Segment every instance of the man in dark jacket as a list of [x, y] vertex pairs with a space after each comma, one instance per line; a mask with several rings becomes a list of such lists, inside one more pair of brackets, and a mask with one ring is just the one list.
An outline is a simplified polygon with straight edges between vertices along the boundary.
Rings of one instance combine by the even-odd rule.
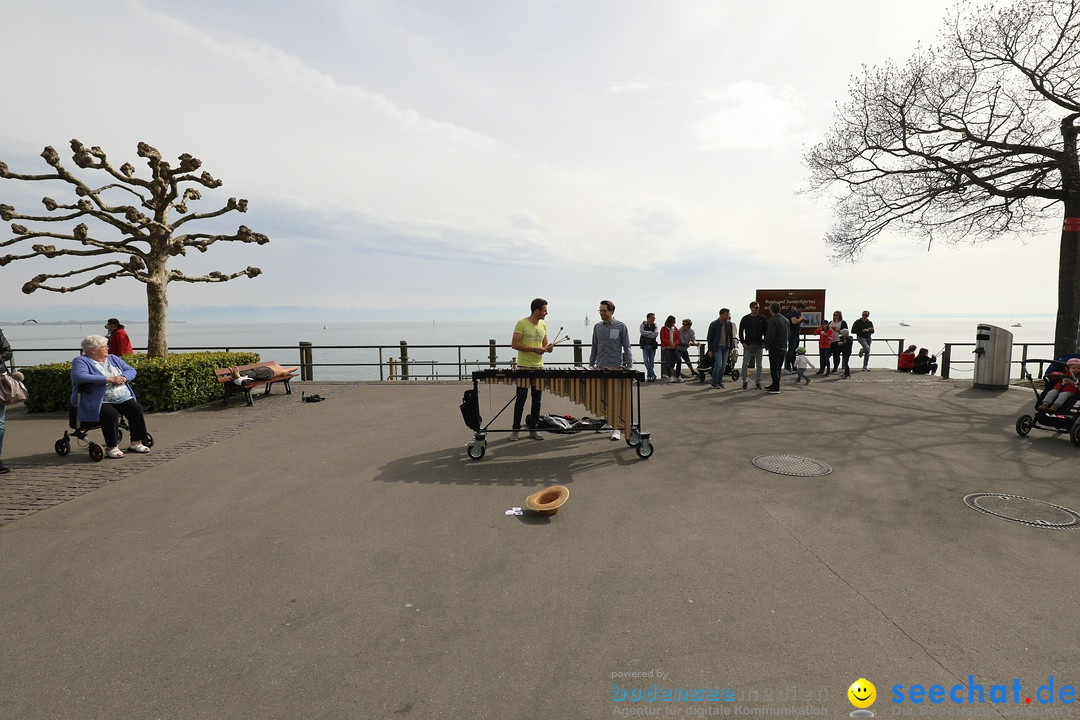
[[726, 362], [736, 340], [734, 325], [730, 320], [730, 309], [722, 308], [719, 312], [718, 318], [711, 323], [708, 329], [707, 340], [708, 353], [713, 362], [711, 374], [712, 378], [711, 388], [724, 388], [723, 379]]
[[780, 390], [780, 379], [788, 345], [790, 321], [781, 314], [780, 304], [774, 302], [770, 306], [771, 315], [765, 331], [764, 344], [769, 356], [771, 379], [771, 383], [766, 389], [766, 393], [777, 394]]
[[738, 333], [743, 351], [743, 358], [741, 373], [743, 381], [742, 389], [747, 389], [748, 382], [747, 365], [750, 358], [755, 357], [755, 383], [757, 388], [761, 390], [761, 376], [763, 360], [763, 350], [764, 336], [768, 320], [759, 311], [759, 304], [755, 301], [749, 304], [750, 312], [740, 320]]

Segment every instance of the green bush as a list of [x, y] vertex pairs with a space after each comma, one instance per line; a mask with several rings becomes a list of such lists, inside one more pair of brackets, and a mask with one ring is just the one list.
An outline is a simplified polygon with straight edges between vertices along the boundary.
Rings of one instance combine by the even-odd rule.
[[[165, 358], [150, 358], [143, 354], [128, 355], [123, 359], [139, 373], [133, 385], [139, 403], [149, 412], [168, 412], [204, 404], [222, 397], [223, 391], [213, 372], [217, 368], [260, 362], [259, 354], [250, 352], [201, 352], [197, 353], [174, 353]], [[56, 363], [22, 368], [29, 395], [25, 403], [28, 412], [64, 411], [68, 408], [71, 394], [70, 363]]]

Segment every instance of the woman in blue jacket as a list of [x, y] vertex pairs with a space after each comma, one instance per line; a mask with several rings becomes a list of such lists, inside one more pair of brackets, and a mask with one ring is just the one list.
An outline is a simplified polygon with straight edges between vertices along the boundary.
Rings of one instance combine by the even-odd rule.
[[85, 337], [80, 345], [84, 354], [73, 359], [71, 372], [72, 386], [71, 403], [76, 406], [79, 419], [84, 422], [100, 423], [106, 445], [105, 456], [109, 458], [122, 458], [125, 453], [118, 448], [119, 426], [120, 415], [126, 418], [130, 429], [130, 441], [129, 452], [146, 453], [150, 450], [143, 442], [147, 438], [143, 409], [136, 399], [131, 383], [136, 377], [136, 370], [114, 355], [108, 353], [106, 338], [97, 334]]

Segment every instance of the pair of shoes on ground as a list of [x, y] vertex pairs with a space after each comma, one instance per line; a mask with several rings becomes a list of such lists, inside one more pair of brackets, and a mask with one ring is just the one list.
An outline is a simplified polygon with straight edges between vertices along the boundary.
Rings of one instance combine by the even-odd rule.
[[768, 394], [779, 394], [780, 392], [781, 391], [777, 388], [767, 387], [763, 390]]
[[[150, 448], [141, 443], [136, 443], [131, 445], [127, 448], [126, 452], [141, 454], [150, 453]], [[107, 448], [105, 452], [105, 457], [112, 459], [124, 458], [125, 451], [121, 451], [118, 447]]]
[[[535, 430], [529, 430], [529, 437], [534, 440], [544, 440], [544, 438], [539, 431]], [[519, 440], [520, 436], [520, 430], [514, 430], [511, 432], [510, 439], [511, 441], [515, 441]]]
[[319, 395], [315, 394], [313, 395], [305, 396], [301, 399], [305, 402], [320, 402], [326, 399]]
[[713, 383], [709, 386], [714, 389], [722, 389], [726, 387], [723, 383], [715, 384], [717, 383]]

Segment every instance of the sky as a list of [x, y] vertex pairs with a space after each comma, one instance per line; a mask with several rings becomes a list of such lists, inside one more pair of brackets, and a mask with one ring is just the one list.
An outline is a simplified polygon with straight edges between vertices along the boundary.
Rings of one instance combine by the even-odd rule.
[[[904, 61], [919, 44], [933, 43], [950, 1], [833, 0], [738, 3], [721, 1], [319, 0], [297, 3], [244, 0], [94, 0], [21, 0], [6, 7], [0, 157], [14, 172], [45, 172], [41, 149], [54, 145], [70, 167], [70, 139], [103, 148], [116, 166], [128, 161], [146, 173], [135, 146], [145, 140], [169, 159], [190, 152], [224, 185], [192, 206], [206, 212], [236, 196], [250, 200], [247, 214], [229, 214], [219, 230], [231, 232], [241, 223], [270, 237], [270, 244], [222, 246], [176, 259], [188, 274], [261, 267], [263, 275], [219, 284], [170, 284], [171, 318], [225, 316], [325, 320], [466, 319], [526, 315], [533, 296], [549, 300], [549, 321], [595, 313], [599, 299], [611, 299], [628, 323], [649, 311], [710, 320], [721, 306], [744, 309], [757, 288], [825, 288], [828, 307], [902, 317], [979, 314], [998, 317], [1054, 314], [1059, 215], [1040, 234], [950, 246], [886, 234], [856, 264], [833, 262], [822, 238], [832, 222], [828, 199], [808, 193], [803, 152], [825, 136], [850, 79], [864, 65]], [[145, 320], [145, 293], [137, 281], [123, 280], [70, 294], [20, 292], [34, 273], [60, 270], [60, 260], [26, 260], [0, 267], [0, 317], [79, 318], [97, 313]], [[40, 212], [42, 185], [1, 180], [0, 202]]]

